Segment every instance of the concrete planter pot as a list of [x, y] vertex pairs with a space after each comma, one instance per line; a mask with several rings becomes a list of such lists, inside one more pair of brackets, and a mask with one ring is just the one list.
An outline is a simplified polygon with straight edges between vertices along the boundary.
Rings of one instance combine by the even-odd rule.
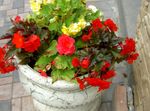
[[27, 65], [19, 65], [19, 74], [21, 82], [26, 90], [32, 95], [34, 104], [36, 111], [98, 111], [100, 106], [101, 98], [101, 93], [97, 93], [97, 88], [89, 87], [86, 90], [82, 91], [79, 88], [77, 84], [70, 83], [62, 80], [60, 80], [52, 84], [52, 80], [50, 77], [46, 78], [39, 75], [39, 73], [35, 71]]

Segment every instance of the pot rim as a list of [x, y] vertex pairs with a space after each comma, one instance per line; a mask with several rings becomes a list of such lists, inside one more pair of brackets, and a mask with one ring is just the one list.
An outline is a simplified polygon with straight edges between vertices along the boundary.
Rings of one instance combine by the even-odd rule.
[[[33, 83], [33, 82], [37, 84], [42, 85], [44, 87], [48, 87], [48, 88], [60, 91], [64, 91], [75, 90], [80, 90], [78, 84], [73, 83], [63, 80], [59, 80], [53, 83], [52, 84], [52, 79], [51, 77], [47, 77], [47, 78], [40, 75], [40, 73], [34, 70], [28, 65], [18, 65], [18, 69], [19, 73], [25, 75], [28, 79], [29, 80]], [[31, 73], [33, 74], [28, 74]]]

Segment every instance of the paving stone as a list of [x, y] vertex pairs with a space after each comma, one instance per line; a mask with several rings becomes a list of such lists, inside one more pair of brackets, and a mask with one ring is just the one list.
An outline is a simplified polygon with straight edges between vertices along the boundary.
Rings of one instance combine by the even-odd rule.
[[7, 10], [7, 16], [13, 15], [17, 15], [18, 11], [17, 9], [10, 9], [12, 10]]
[[0, 5], [4, 4], [3, 3], [3, 0], [0, 0]]
[[30, 4], [25, 4], [24, 11], [25, 12], [31, 12]]
[[114, 99], [113, 104], [113, 108], [114, 110], [112, 111], [128, 111], [127, 104], [127, 90], [125, 86], [117, 85], [116, 89], [115, 90], [114, 97], [113, 101]]
[[[6, 33], [10, 27], [12, 25], [6, 25], [6, 24], [2, 27], [0, 27], [0, 36]], [[5, 75], [3, 76], [7, 76], [9, 75]], [[1, 75], [0, 74], [0, 76], [1, 76]]]
[[112, 111], [112, 107], [111, 109], [112, 105], [111, 107], [111, 102], [105, 102], [101, 104], [100, 111]]
[[18, 14], [24, 13], [24, 8], [22, 7], [18, 9]]
[[11, 4], [13, 1], [14, 0], [3, 0], [3, 5]]
[[[17, 99], [13, 99], [12, 102], [12, 111], [21, 111], [21, 98], [15, 98]], [[27, 105], [26, 107], [28, 107]], [[27, 109], [27, 111], [28, 111], [28, 110]]]
[[24, 96], [28, 96], [30, 95], [26, 92], [21, 83], [14, 83], [13, 86], [13, 98], [24, 97]]
[[19, 14], [19, 16], [21, 16], [23, 18], [28, 16], [30, 14], [28, 13], [22, 13], [24, 14]]
[[13, 9], [16, 9], [24, 7], [24, 0], [14, 0], [13, 5]]
[[29, 0], [24, 0], [25, 5], [26, 3], [29, 4]]
[[[36, 111], [34, 109], [33, 102], [32, 98], [30, 96], [28, 97], [23, 97], [22, 100], [22, 111]], [[28, 106], [28, 107], [27, 108], [27, 106]]]
[[1, 18], [0, 23], [0, 27], [4, 26], [4, 20], [5, 19]]
[[4, 85], [0, 86], [0, 100], [7, 100], [11, 99], [11, 96], [12, 92], [11, 94], [12, 90], [12, 85], [10, 84], [8, 85]]
[[102, 102], [112, 101], [113, 97], [114, 89], [115, 91], [116, 84], [112, 84], [110, 88], [107, 90], [105, 90], [102, 96]]
[[13, 82], [20, 82], [18, 71], [14, 71], [13, 76]]
[[9, 100], [3, 100], [5, 101], [0, 101], [0, 111], [11, 111], [11, 101]]
[[0, 78], [0, 85], [3, 85], [12, 83], [13, 79], [12, 77], [7, 77], [5, 78]]
[[6, 16], [6, 12], [7, 11], [3, 10], [1, 11], [0, 12], [0, 18], [5, 18]]
[[[7, 43], [9, 41], [5, 39], [6, 40], [0, 40], [0, 47], [1, 47]], [[3, 77], [9, 77], [6, 75], [12, 75], [13, 72], [10, 72], [10, 73], [2, 75], [1, 73], [0, 78]]]
[[0, 11], [12, 9], [12, 4], [6, 4], [8, 5], [4, 5], [0, 6]]

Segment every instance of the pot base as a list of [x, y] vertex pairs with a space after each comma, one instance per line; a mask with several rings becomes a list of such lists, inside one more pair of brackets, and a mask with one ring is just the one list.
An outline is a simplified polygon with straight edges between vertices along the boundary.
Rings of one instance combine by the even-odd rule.
[[43, 104], [38, 101], [34, 99], [33, 100], [34, 106], [36, 106], [35, 109], [37, 111], [99, 111], [100, 108], [101, 98], [97, 98], [99, 99], [94, 101], [94, 102], [80, 106], [76, 106], [75, 108], [70, 108], [66, 109], [68, 108], [63, 109], [61, 108], [62, 109], [54, 107], [53, 107]]

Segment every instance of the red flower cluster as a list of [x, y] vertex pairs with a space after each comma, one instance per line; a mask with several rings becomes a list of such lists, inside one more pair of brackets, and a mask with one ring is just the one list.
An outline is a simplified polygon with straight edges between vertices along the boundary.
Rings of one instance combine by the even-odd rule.
[[101, 67], [101, 71], [105, 72], [111, 65], [110, 63], [106, 61], [105, 63], [104, 61], [104, 64], [102, 68]]
[[27, 38], [26, 37], [26, 41], [25, 38], [20, 34], [22, 33], [19, 32], [15, 33], [12, 41], [12, 42], [16, 47], [17, 48], [23, 48], [25, 51], [33, 53], [31, 52], [33, 52], [37, 50], [41, 44], [40, 42], [40, 38], [36, 35], [33, 34], [31, 35]]
[[125, 43], [126, 44], [122, 44], [120, 45], [122, 49], [121, 51], [121, 55], [125, 55], [129, 54], [133, 52], [135, 52], [135, 41], [131, 38], [126, 38]]
[[59, 54], [64, 55], [62, 54], [68, 55], [72, 55], [75, 51], [75, 44], [74, 46], [75, 40], [74, 39], [64, 34], [62, 35], [58, 38], [57, 52], [58, 50]]
[[127, 57], [126, 61], [130, 64], [131, 64], [138, 58], [139, 54], [134, 51], [136, 51], [135, 46], [135, 41], [131, 38], [126, 38], [125, 43], [124, 44], [120, 44], [120, 45], [122, 49], [120, 53], [122, 56], [127, 56]]
[[86, 83], [91, 86], [95, 87], [99, 87], [99, 90], [98, 91], [104, 90], [109, 88], [111, 84], [111, 82], [109, 82], [102, 80], [99, 78], [93, 78], [87, 77], [83, 79], [77, 78], [77, 81], [79, 84], [80, 89], [83, 90], [85, 87], [85, 83]]
[[79, 79], [81, 78], [76, 78], [76, 79], [79, 84], [80, 89], [83, 90], [84, 90], [85, 87], [84, 82], [86, 81]]
[[32, 34], [34, 35], [29, 36], [25, 42], [24, 43], [23, 47], [25, 51], [33, 53], [31, 52], [33, 52], [37, 50], [40, 45], [40, 38], [36, 35]]
[[111, 31], [115, 31], [114, 32], [118, 30], [118, 29], [117, 25], [112, 21], [114, 20], [108, 19], [104, 22], [104, 25], [108, 27]]
[[110, 30], [116, 32], [118, 29], [117, 25], [112, 21], [114, 20], [108, 19], [104, 22], [104, 24], [101, 22], [99, 18], [95, 19], [97, 20], [92, 21], [92, 26], [94, 31], [97, 32], [97, 31], [105, 26]]
[[87, 69], [89, 67], [90, 63], [90, 59], [87, 57], [83, 58], [83, 60], [81, 62], [81, 67], [85, 69]]
[[80, 62], [79, 58], [75, 57], [72, 59], [72, 64], [74, 68], [75, 66], [75, 68], [80, 66]]
[[47, 78], [49, 76], [46, 74], [47, 73], [42, 70], [37, 71], [41, 74], [40, 75]]
[[111, 70], [109, 71], [105, 74], [104, 74], [100, 77], [105, 80], [109, 79], [115, 76], [116, 74], [114, 70]]
[[16, 16], [14, 20], [15, 23], [17, 23], [21, 22], [21, 17], [20, 16]]
[[1, 62], [4, 58], [6, 51], [4, 50], [5, 49], [0, 47], [0, 60]]
[[80, 61], [77, 57], [74, 57], [72, 60], [72, 64], [75, 68], [80, 66], [85, 69], [87, 69], [89, 67], [90, 63], [90, 59], [87, 57], [83, 58], [81, 62]]
[[97, 77], [99, 73], [95, 71], [92, 71], [90, 75], [90, 77]]
[[137, 59], [139, 55], [140, 54], [137, 53], [129, 55], [127, 59], [126, 60], [129, 64], [133, 64], [134, 61], [137, 60]]
[[89, 34], [86, 35], [86, 34], [82, 36], [82, 41], [85, 42], [89, 41], [91, 39], [92, 35], [92, 31], [90, 31]]
[[24, 43], [24, 38], [18, 31], [16, 34], [15, 32], [12, 42], [15, 46], [16, 44], [16, 48], [22, 48], [22, 47]]
[[16, 68], [12, 63], [12, 59], [11, 58], [6, 60], [5, 57], [6, 52], [5, 49], [0, 47], [0, 72], [1, 74], [5, 74], [15, 70]]
[[97, 20], [92, 21], [92, 26], [94, 31], [96, 32], [100, 29], [103, 28], [103, 25], [99, 18], [95, 19]]

